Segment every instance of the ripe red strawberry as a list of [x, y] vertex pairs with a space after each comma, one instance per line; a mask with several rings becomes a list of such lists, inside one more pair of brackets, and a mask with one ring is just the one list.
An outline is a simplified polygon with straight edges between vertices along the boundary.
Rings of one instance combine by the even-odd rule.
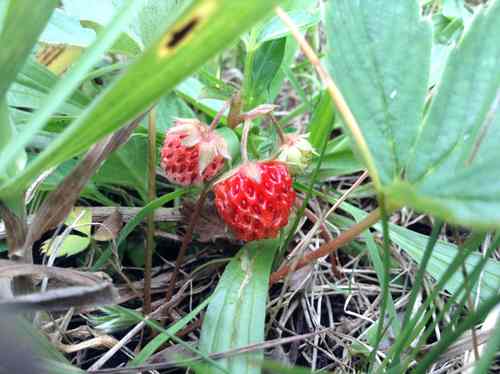
[[232, 228], [238, 239], [246, 241], [276, 237], [280, 229], [287, 224], [289, 215], [296, 196], [292, 186], [292, 180], [286, 165], [278, 161], [263, 161], [259, 162], [246, 162], [236, 169], [227, 177], [216, 183], [214, 187], [216, 208], [226, 224]]
[[165, 171], [167, 178], [170, 182], [185, 186], [200, 184], [211, 179], [220, 172], [224, 165], [224, 158], [230, 158], [224, 138], [211, 129], [206, 125], [195, 119], [177, 119], [173, 127], [167, 131], [163, 147], [161, 151], [161, 165]]

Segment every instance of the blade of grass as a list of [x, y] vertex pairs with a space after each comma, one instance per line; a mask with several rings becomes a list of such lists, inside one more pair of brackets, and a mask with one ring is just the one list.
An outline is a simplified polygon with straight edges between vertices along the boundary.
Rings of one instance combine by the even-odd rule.
[[167, 93], [187, 76], [192, 73], [209, 59], [231, 43], [246, 29], [266, 15], [279, 0], [255, 0], [250, 2], [227, 0], [198, 0], [181, 16], [177, 22], [152, 45], [119, 77], [69, 126], [16, 178], [0, 187], [0, 197], [28, 183], [41, 171], [59, 163], [81, 152], [99, 139], [118, 128], [145, 109], [161, 96]]
[[[155, 245], [154, 232], [154, 209], [152, 209], [147, 217], [147, 232], [145, 252], [144, 277], [144, 298], [143, 311], [145, 315], [151, 313], [151, 290], [152, 268], [152, 259]], [[154, 107], [148, 116], [148, 202], [154, 201], [156, 198], [156, 110]]]
[[[364, 235], [363, 235], [366, 241], [366, 247], [367, 249], [377, 275], [380, 284], [383, 284], [384, 265], [383, 260], [380, 255], [379, 250], [372, 235], [369, 231], [365, 231]], [[392, 295], [388, 294], [388, 309], [389, 317], [391, 321], [391, 326], [393, 330], [394, 335], [398, 336], [401, 330], [401, 326], [399, 323], [394, 302]]]
[[[13, 81], [31, 52], [36, 41], [40, 33], [42, 32], [58, 2], [57, 0], [39, 0], [34, 2], [31, 0], [11, 0], [3, 3], [0, 11], [3, 10], [4, 14], [0, 14], [1, 29], [0, 42], [2, 49], [0, 56], [0, 97], [3, 97], [8, 88]], [[20, 21], [23, 22], [21, 26]]]
[[168, 330], [164, 328], [158, 323], [154, 321], [145, 318], [139, 313], [134, 311], [127, 308], [119, 308], [123, 309], [123, 313], [129, 316], [134, 318], [138, 321], [142, 321], [151, 328], [160, 333], [168, 336], [173, 341], [189, 351], [202, 358], [209, 363], [220, 370], [224, 373], [229, 374], [227, 370], [224, 368], [217, 362], [209, 357], [205, 354], [184, 341], [176, 336], [175, 334], [171, 334]]
[[382, 256], [383, 272], [381, 285], [382, 291], [382, 297], [381, 301], [379, 322], [377, 327], [375, 343], [368, 360], [370, 362], [369, 371], [371, 373], [376, 361], [375, 356], [386, 330], [384, 326], [385, 320], [385, 315], [390, 295], [389, 283], [390, 281], [390, 263], [391, 261], [390, 256], [391, 248], [390, 250], [389, 218], [385, 203], [385, 197], [380, 194], [379, 202], [383, 232], [383, 258]]
[[[88, 71], [101, 59], [103, 54], [108, 50], [119, 37], [124, 28], [129, 24], [142, 4], [141, 2], [128, 0], [124, 4], [110, 24], [98, 37], [91, 47], [87, 49], [82, 57], [56, 85], [53, 90], [51, 95], [47, 97], [39, 109], [33, 116], [30, 122], [18, 136], [15, 142], [11, 142], [3, 151], [0, 163], [0, 172], [9, 165], [12, 161], [29, 143], [33, 138], [46, 124], [50, 117], [66, 99], [70, 97], [74, 91], [80, 85]], [[77, 137], [80, 142], [81, 137]]]
[[418, 268], [412, 287], [411, 291], [410, 296], [403, 319], [402, 325], [405, 326], [408, 322], [410, 318], [419, 292], [422, 286], [423, 280], [424, 275], [434, 247], [437, 241], [443, 225], [443, 221], [437, 220], [433, 225], [431, 235], [428, 241], [421, 261]]
[[169, 333], [161, 333], [149, 342], [136, 356], [132, 361], [129, 366], [138, 366], [144, 363], [148, 359], [162, 346], [170, 340], [170, 337], [176, 334], [181, 330], [191, 321], [207, 306], [210, 301], [212, 297], [208, 297], [189, 313], [169, 327], [165, 330]]
[[[462, 283], [462, 287], [449, 298], [435, 319], [431, 323], [427, 323], [435, 312], [435, 307], [428, 310], [413, 333], [410, 341], [414, 340], [422, 329], [426, 327], [425, 332], [420, 336], [419, 340], [410, 356], [406, 360], [402, 367], [405, 368], [409, 366], [411, 362], [415, 359], [421, 351], [421, 349], [434, 331], [436, 325], [441, 322], [452, 307], [454, 307], [458, 310], [463, 310], [467, 299], [467, 292], [462, 296], [463, 291], [466, 291], [467, 285]], [[497, 236], [488, 248], [485, 254], [473, 269], [468, 279], [471, 284], [476, 284], [483, 269], [488, 259], [497, 248], [500, 243], [500, 236]], [[464, 283], [468, 281], [465, 278]], [[462, 298], [457, 302], [456, 300]]]
[[430, 365], [438, 359], [441, 354], [445, 352], [446, 349], [466, 331], [474, 327], [479, 321], [483, 320], [494, 307], [500, 303], [500, 294], [491, 297], [481, 304], [473, 314], [469, 314], [454, 330], [450, 330], [444, 335], [441, 338], [434, 348], [420, 360], [413, 372], [415, 374], [421, 374], [425, 373]]
[[487, 373], [491, 366], [491, 364], [497, 355], [500, 350], [500, 317], [498, 317], [494, 329], [491, 335], [485, 350], [482, 352], [482, 356], [476, 363], [474, 369], [473, 374], [480, 374]]
[[[152, 201], [142, 208], [122, 229], [116, 240], [116, 246], [119, 247], [128, 236], [143, 220], [149, 213], [169, 202], [174, 200], [180, 197], [190, 190], [186, 188], [182, 188], [164, 195]], [[97, 271], [102, 268], [112, 255], [113, 246], [110, 244], [93, 265], [91, 268], [92, 271]]]
[[[386, 357], [393, 359], [400, 356], [402, 352], [410, 343], [412, 336], [421, 329], [423, 323], [421, 317], [426, 311], [444, 287], [444, 286], [454, 273], [459, 270], [461, 265], [477, 246], [477, 245], [482, 239], [483, 235], [477, 234], [469, 238], [466, 243], [463, 244], [462, 248], [452, 262], [445, 273], [436, 284], [431, 292], [427, 297], [415, 314], [415, 317], [411, 319], [403, 328], [401, 334], [391, 348]], [[378, 372], [390, 362], [386, 360], [384, 365], [380, 366]], [[417, 327], [417, 323], [420, 328]]]

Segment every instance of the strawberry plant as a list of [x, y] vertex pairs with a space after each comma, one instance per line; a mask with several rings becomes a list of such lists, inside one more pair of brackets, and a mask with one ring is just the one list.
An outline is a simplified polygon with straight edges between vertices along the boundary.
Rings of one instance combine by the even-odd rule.
[[5, 0], [0, 7], [0, 200], [0, 326], [10, 333], [0, 336], [1, 366], [11, 371], [116, 373], [127, 372], [265, 373], [356, 372], [371, 373], [484, 373], [497, 371], [500, 348], [500, 236], [500, 193], [497, 140], [500, 113], [500, 0], [256, 0], [248, 1], [214, 0]]

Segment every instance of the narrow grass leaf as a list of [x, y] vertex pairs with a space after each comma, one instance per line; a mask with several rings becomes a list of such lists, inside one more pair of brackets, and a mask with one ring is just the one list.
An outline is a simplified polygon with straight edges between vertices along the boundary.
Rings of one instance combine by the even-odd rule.
[[[78, 87], [85, 75], [102, 57], [105, 51], [109, 48], [119, 35], [124, 26], [128, 24], [141, 4], [141, 2], [129, 0], [125, 2], [118, 15], [85, 53], [72, 69], [66, 74], [64, 79], [60, 80], [54, 88], [50, 96], [48, 96], [41, 107], [34, 115], [28, 126], [20, 133], [15, 142], [10, 143], [3, 151], [0, 161], [0, 171], [4, 169], [12, 160], [46, 124], [50, 117], [59, 107], [73, 92]], [[42, 161], [42, 157], [38, 156], [26, 169], [24, 175], [23, 182], [13, 179], [8, 183], [14, 188], [18, 188], [29, 183], [31, 179], [28, 177], [31, 169], [31, 177], [35, 176], [41, 171], [51, 166], [45, 163], [37, 168], [36, 164]], [[82, 133], [77, 136], [73, 136], [74, 140], [78, 142], [82, 142]], [[55, 143], [61, 139], [59, 136], [49, 147], [53, 149]], [[64, 148], [68, 147], [63, 143]], [[42, 154], [47, 153], [46, 149]]]
[[[0, 42], [2, 49], [0, 56], [0, 97], [4, 95], [10, 85], [14, 80], [17, 74], [21, 69], [25, 61], [28, 57], [39, 35], [47, 23], [52, 12], [58, 3], [58, 0], [39, 0], [34, 2], [31, 0], [4, 0], [0, 10], [4, 14], [0, 14], [1, 27]], [[20, 22], [27, 20], [30, 22], [24, 22], [21, 27]]]

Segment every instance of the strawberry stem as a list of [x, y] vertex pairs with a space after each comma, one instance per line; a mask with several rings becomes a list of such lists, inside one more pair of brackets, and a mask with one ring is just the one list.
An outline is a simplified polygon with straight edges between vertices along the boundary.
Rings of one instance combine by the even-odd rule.
[[248, 162], [249, 158], [248, 157], [248, 153], [247, 149], [249, 130], [250, 130], [251, 122], [250, 120], [245, 120], [243, 130], [241, 142], [241, 154], [243, 163], [244, 163]]
[[241, 122], [241, 115], [243, 104], [243, 103], [240, 92], [238, 92], [231, 98], [230, 103], [230, 109], [227, 122], [229, 127], [233, 129]]
[[166, 302], [168, 303], [172, 298], [175, 286], [180, 268], [184, 260], [188, 247], [191, 242], [194, 228], [197, 223], [200, 216], [201, 210], [212, 185], [206, 183], [201, 192], [195, 207], [190, 217], [188, 225], [186, 229], [178, 255], [176, 259], [176, 265], [173, 273], [172, 274], [166, 294]]
[[274, 116], [271, 113], [269, 116], [276, 129], [277, 132], [280, 139], [280, 141], [281, 145], [285, 144], [286, 140], [286, 136], [281, 126]]
[[227, 108], [228, 108], [231, 101], [226, 101], [221, 108], [216, 114], [211, 123], [209, 127], [210, 130], [214, 130], [217, 125], [222, 117]]

